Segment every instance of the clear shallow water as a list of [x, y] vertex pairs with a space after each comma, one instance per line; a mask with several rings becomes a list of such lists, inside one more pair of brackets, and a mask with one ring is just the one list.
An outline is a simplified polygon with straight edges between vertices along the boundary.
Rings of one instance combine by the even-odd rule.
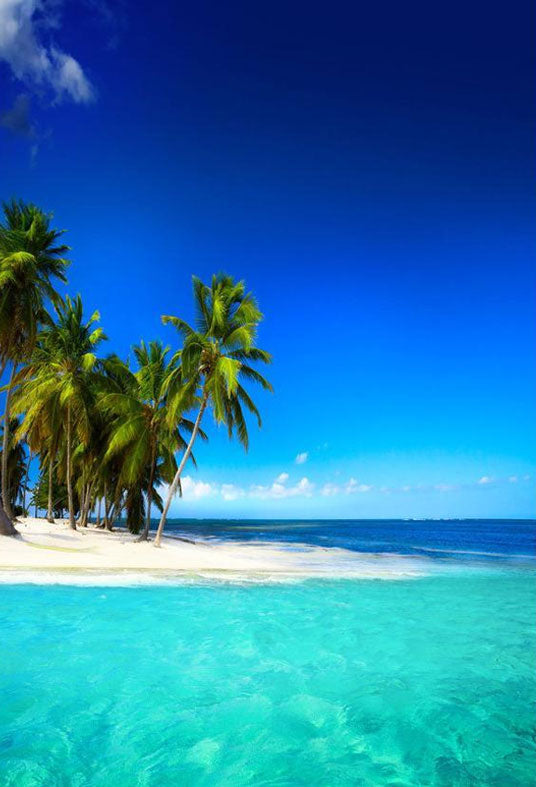
[[0, 675], [0, 784], [21, 787], [32, 785], [260, 785], [531, 785], [536, 771], [536, 574], [531, 568], [494, 564], [474, 569], [466, 564], [460, 572], [411, 581], [311, 581], [289, 585], [231, 585], [211, 583], [167, 587], [101, 588], [25, 585], [4, 585], [0, 622], [4, 658]]

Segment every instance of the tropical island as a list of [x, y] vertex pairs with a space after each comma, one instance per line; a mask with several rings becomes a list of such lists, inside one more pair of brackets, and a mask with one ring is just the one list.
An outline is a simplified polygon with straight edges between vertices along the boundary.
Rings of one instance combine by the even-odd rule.
[[[152, 505], [161, 513], [154, 546], [160, 546], [171, 500], [181, 489], [181, 476], [188, 461], [195, 465], [194, 445], [197, 437], [207, 440], [201, 425], [206, 410], [248, 449], [249, 439], [244, 409], [261, 422], [259, 411], [244, 384], [255, 383], [271, 391], [271, 385], [254, 366], [258, 363], [270, 364], [270, 354], [256, 346], [257, 329], [262, 316], [254, 296], [246, 291], [245, 283], [224, 274], [214, 275], [209, 286], [193, 276], [196, 328], [177, 316], [162, 316], [162, 322], [175, 327], [183, 343], [172, 352], [159, 341], [141, 342], [133, 348], [134, 366], [113, 354], [97, 355], [106, 337], [97, 311], [85, 319], [82, 297], [62, 297], [56, 288], [58, 282], [67, 283], [68, 247], [62, 240], [63, 231], [52, 227], [52, 216], [30, 203], [16, 200], [4, 204], [0, 233], [0, 376], [9, 369], [2, 425], [0, 534], [15, 537], [17, 516], [27, 516], [27, 504], [46, 510], [46, 522], [53, 523], [66, 508], [70, 529], [87, 528], [94, 513], [96, 526], [111, 531], [124, 513], [127, 529], [141, 541], [149, 539]], [[29, 498], [28, 463], [35, 456], [39, 462], [39, 479]], [[165, 502], [158, 490], [168, 486]]]
[[[308, 548], [290, 552], [277, 545], [196, 543], [176, 535], [162, 540], [171, 500], [181, 493], [181, 477], [188, 462], [195, 465], [195, 439], [208, 440], [201, 424], [206, 411], [248, 450], [247, 412], [261, 425], [261, 416], [246, 386], [249, 382], [273, 390], [256, 365], [270, 363], [271, 355], [256, 345], [257, 328], [263, 316], [253, 294], [246, 291], [245, 283], [224, 274], [215, 274], [209, 286], [193, 276], [195, 328], [177, 316], [162, 316], [162, 322], [176, 328], [182, 343], [172, 350], [160, 341], [142, 341], [133, 347], [133, 365], [114, 354], [100, 355], [106, 337], [97, 312], [86, 318], [81, 295], [61, 297], [56, 283], [66, 283], [69, 247], [62, 242], [64, 231], [53, 228], [53, 217], [31, 203], [15, 200], [4, 204], [0, 233], [0, 325], [1, 371], [8, 374], [2, 423], [0, 533], [2, 537], [0, 567], [8, 572], [82, 571], [120, 572], [233, 572], [264, 575], [331, 576], [336, 562], [340, 576], [411, 576], [420, 574], [419, 561], [396, 562], [369, 560], [347, 550]], [[36, 458], [40, 465], [35, 487], [29, 485], [29, 462]], [[161, 516], [153, 541], [150, 515], [155, 508]]]
[[[208, 439], [200, 424], [207, 408], [247, 450], [249, 439], [244, 407], [261, 423], [260, 415], [243, 382], [254, 382], [271, 391], [271, 385], [250, 363], [271, 363], [270, 354], [255, 345], [257, 328], [262, 316], [253, 294], [246, 292], [245, 284], [223, 274], [214, 275], [209, 287], [193, 276], [196, 328], [176, 316], [162, 316], [162, 323], [175, 326], [184, 343], [172, 353], [158, 340], [133, 346], [136, 369], [114, 354], [99, 358], [97, 350], [106, 337], [97, 311], [85, 320], [81, 295], [63, 298], [55, 288], [57, 281], [67, 283], [66, 270], [71, 262], [64, 256], [71, 249], [60, 240], [65, 231], [51, 227], [52, 217], [31, 203], [15, 200], [3, 205], [4, 218], [0, 225], [0, 377], [9, 369], [2, 429], [0, 534], [15, 537], [17, 516], [27, 516], [27, 504], [46, 509], [46, 521], [52, 523], [67, 509], [70, 529], [86, 528], [94, 511], [97, 525], [111, 532], [124, 511], [129, 532], [148, 541], [152, 504], [162, 513], [154, 545], [160, 545], [170, 504], [175, 494], [181, 493], [181, 476], [188, 460], [195, 464], [193, 449], [196, 438]], [[29, 499], [27, 462], [35, 456], [39, 461], [39, 480]], [[164, 483], [170, 486], [165, 504], [158, 490]], [[186, 415], [195, 410], [194, 422]]]

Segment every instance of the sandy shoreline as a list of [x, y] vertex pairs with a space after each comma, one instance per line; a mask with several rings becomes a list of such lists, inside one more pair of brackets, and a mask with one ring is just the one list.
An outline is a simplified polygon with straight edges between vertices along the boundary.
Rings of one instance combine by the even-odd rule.
[[315, 577], [340, 577], [398, 579], [422, 576], [429, 573], [429, 560], [396, 556], [363, 554], [340, 549], [266, 543], [197, 541], [191, 544], [169, 536], [164, 537], [161, 548], [155, 548], [152, 543], [136, 543], [136, 537], [122, 530], [111, 533], [91, 527], [74, 531], [70, 529], [64, 519], [50, 525], [45, 519], [28, 518], [19, 520], [17, 527], [21, 536], [17, 538], [0, 537], [0, 582], [19, 582], [95, 584], [133, 584], [159, 581], [166, 582], [198, 576], [232, 579], [282, 580]]

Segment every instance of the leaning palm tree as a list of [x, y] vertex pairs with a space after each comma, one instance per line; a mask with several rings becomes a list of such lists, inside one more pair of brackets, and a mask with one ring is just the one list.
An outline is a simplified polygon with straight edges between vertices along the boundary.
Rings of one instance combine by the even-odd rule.
[[65, 302], [55, 306], [57, 322], [43, 331], [31, 361], [15, 379], [16, 384], [21, 381], [23, 389], [17, 403], [18, 411], [26, 412], [25, 419], [38, 419], [43, 411], [56, 402], [62, 416], [60, 427], [65, 451], [65, 480], [68, 494], [70, 527], [76, 530], [72, 472], [74, 441], [75, 436], [79, 445], [88, 446], [91, 434], [91, 416], [101, 380], [98, 362], [94, 352], [97, 345], [106, 338], [101, 327], [95, 328], [93, 324], [101, 318], [97, 311], [84, 323], [82, 299], [79, 295], [74, 299], [67, 297]]
[[273, 390], [270, 384], [250, 363], [257, 362], [270, 363], [270, 354], [255, 346], [258, 326], [263, 316], [253, 295], [246, 292], [244, 281], [235, 282], [229, 275], [214, 275], [210, 286], [203, 284], [197, 277], [193, 277], [193, 287], [197, 330], [178, 317], [162, 316], [162, 322], [176, 326], [183, 339], [183, 349], [179, 352], [182, 377], [182, 383], [170, 398], [168, 417], [170, 423], [175, 423], [180, 414], [197, 405], [198, 410], [192, 433], [170, 487], [155, 539], [155, 546], [159, 546], [171, 502], [177, 490], [183, 470], [190, 455], [206, 408], [210, 406], [216, 423], [226, 423], [230, 438], [235, 434], [246, 450], [249, 443], [248, 432], [242, 406], [255, 415], [260, 426], [261, 420], [258, 410], [242, 383], [246, 381], [258, 382], [264, 389]]
[[10, 381], [7, 391], [4, 417], [3, 460], [0, 466], [2, 496], [5, 503], [0, 508], [0, 534], [13, 535], [17, 532], [10, 521], [13, 517], [8, 494], [9, 478], [6, 447], [9, 441], [10, 402], [17, 365], [31, 354], [40, 325], [47, 321], [46, 302], [58, 303], [59, 297], [52, 283], [53, 278], [66, 282], [65, 269], [70, 262], [63, 256], [70, 248], [59, 241], [64, 231], [51, 228], [51, 214], [46, 214], [34, 205], [14, 200], [3, 205], [4, 220], [0, 222], [0, 378], [8, 362], [12, 362]]

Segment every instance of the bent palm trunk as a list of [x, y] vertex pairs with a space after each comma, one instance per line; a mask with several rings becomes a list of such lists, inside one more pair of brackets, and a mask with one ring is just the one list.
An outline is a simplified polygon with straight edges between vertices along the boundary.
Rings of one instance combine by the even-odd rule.
[[182, 472], [191, 453], [196, 437], [198, 433], [202, 417], [207, 405], [208, 399], [208, 392], [204, 391], [203, 397], [198, 415], [195, 422], [191, 437], [169, 490], [165, 506], [161, 516], [155, 540], [155, 545], [157, 548], [160, 544], [168, 513], [171, 502], [176, 492], [181, 476]]
[[26, 500], [28, 485], [30, 467], [33, 457], [30, 451], [26, 467], [25, 482], [23, 490], [23, 515], [26, 516], [28, 515], [26, 507]]
[[76, 520], [76, 524], [77, 528], [83, 526], [83, 515], [85, 503], [85, 488], [82, 484], [82, 488], [79, 494], [79, 508], [78, 519]]
[[67, 414], [67, 440], [66, 463], [67, 461], [66, 476], [68, 497], [69, 513], [69, 524], [70, 528], [76, 530], [76, 525], [74, 509], [74, 505], [71, 472], [71, 409], [68, 405]]
[[10, 409], [12, 389], [11, 387], [17, 367], [17, 363], [13, 363], [9, 384], [6, 396], [3, 430], [2, 456], [1, 469], [1, 494], [4, 511], [7, 517], [12, 520], [14, 517], [9, 496], [9, 483], [8, 464], [10, 424]]
[[107, 494], [107, 486], [105, 483], [104, 488], [104, 494], [103, 498], [104, 508], [104, 514], [103, 518], [100, 522], [99, 526], [101, 529], [105, 529], [107, 525], [108, 517], [108, 510], [109, 510]]
[[113, 530], [113, 526], [115, 515], [115, 502], [113, 499], [107, 502], [110, 504], [105, 508], [105, 521], [104, 525], [106, 530], [111, 531]]
[[146, 521], [144, 529], [138, 540], [139, 541], [147, 541], [150, 528], [152, 499], [153, 493], [153, 487], [156, 464], [156, 460], [155, 449], [152, 454], [149, 483], [147, 491], [147, 506]]
[[84, 527], [87, 527], [90, 520], [93, 498], [93, 490], [94, 484], [90, 483], [87, 487], [87, 492], [85, 508], [84, 515]]
[[92, 485], [89, 483], [84, 485], [82, 489], [82, 493], [80, 503], [80, 514], [78, 524], [81, 527], [87, 527], [90, 508], [91, 502], [91, 497]]
[[48, 480], [48, 490], [47, 513], [47, 521], [50, 523], [54, 523], [53, 510], [53, 499], [52, 501], [53, 493], [53, 460], [52, 456], [49, 457]]

